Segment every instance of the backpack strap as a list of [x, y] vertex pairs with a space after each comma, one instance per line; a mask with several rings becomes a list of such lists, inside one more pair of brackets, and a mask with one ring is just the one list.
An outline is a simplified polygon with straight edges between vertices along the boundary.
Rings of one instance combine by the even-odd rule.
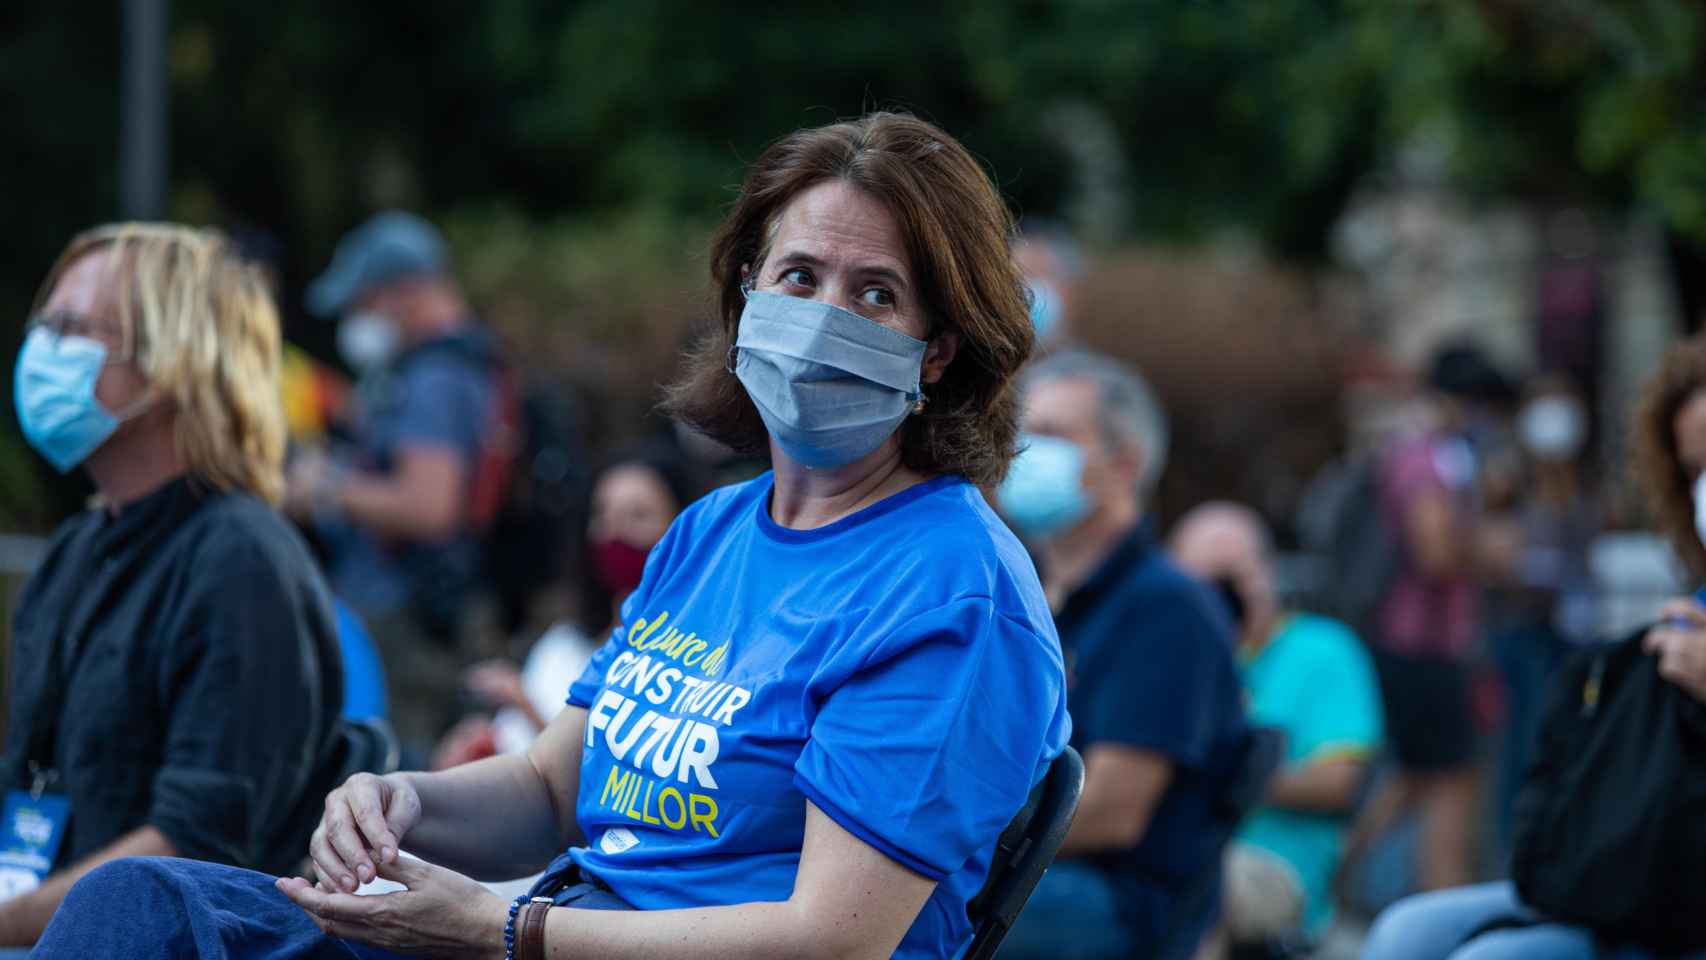
[[489, 373], [492, 385], [492, 398], [467, 487], [465, 522], [467, 529], [476, 536], [483, 536], [490, 531], [507, 502], [522, 450], [524, 429], [522, 391], [517, 371], [502, 355], [488, 336], [469, 333], [433, 340], [414, 349], [418, 355], [438, 354], [455, 358]]
[[495, 363], [492, 368], [493, 393], [487, 428], [483, 434], [468, 487], [468, 527], [478, 536], [490, 530], [506, 503], [521, 450], [523, 428], [521, 392], [515, 370], [507, 364]]

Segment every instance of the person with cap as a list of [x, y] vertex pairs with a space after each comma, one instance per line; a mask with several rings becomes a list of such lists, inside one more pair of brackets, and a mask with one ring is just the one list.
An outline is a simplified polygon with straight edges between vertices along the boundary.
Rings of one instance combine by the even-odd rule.
[[338, 348], [362, 378], [351, 420], [352, 449], [298, 455], [290, 470], [287, 508], [319, 535], [328, 552], [328, 572], [335, 591], [357, 611], [375, 638], [388, 675], [392, 721], [405, 747], [426, 749], [450, 723], [461, 669], [474, 658], [459, 650], [463, 616], [482, 579], [481, 551], [473, 516], [476, 479], [496, 415], [500, 358], [492, 338], [478, 323], [452, 275], [442, 237], [430, 224], [413, 215], [395, 211], [378, 214], [339, 241], [330, 266], [307, 289], [306, 304], [317, 315], [338, 318]]

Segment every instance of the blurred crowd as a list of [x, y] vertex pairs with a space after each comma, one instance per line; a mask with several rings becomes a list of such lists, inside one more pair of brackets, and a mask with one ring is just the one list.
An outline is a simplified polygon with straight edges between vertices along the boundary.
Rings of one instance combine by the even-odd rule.
[[[1297, 517], [1267, 517], [1249, 504], [1206, 502], [1167, 522], [1152, 500], [1170, 449], [1168, 412], [1137, 370], [1077, 343], [1073, 290], [1083, 259], [1067, 234], [1034, 224], [1016, 243], [1041, 350], [1022, 376], [1023, 448], [1006, 481], [983, 492], [1032, 552], [1066, 653], [1074, 743], [1087, 762], [1085, 793], [1065, 845], [1003, 949], [1003, 957], [1281, 957], [1333, 951], [1336, 933], [1363, 926], [1402, 896], [1503, 880], [1521, 830], [1518, 798], [1545, 720], [1548, 683], [1574, 652], [1607, 644], [1590, 552], [1611, 516], [1591, 452], [1623, 424], [1601, 422], [1580, 364], [1557, 362], [1520, 377], [1469, 343], [1441, 344], [1386, 430], [1322, 470]], [[342, 719], [378, 724], [395, 736], [405, 769], [444, 769], [495, 754], [520, 752], [564, 705], [564, 694], [611, 630], [673, 518], [715, 485], [759, 474], [765, 465], [660, 420], [614, 451], [589, 449], [563, 399], [540, 388], [464, 297], [442, 238], [429, 222], [389, 211], [347, 233], [303, 299], [334, 331], [343, 369], [286, 346], [280, 367], [288, 434], [280, 504], [331, 588], [335, 621], [278, 640], [285, 647], [336, 645]], [[1641, 469], [1662, 493], [1658, 516], [1691, 566], [1706, 565], [1690, 486], [1706, 456], [1706, 363], [1654, 386]], [[1248, 807], [1227, 810], [1223, 786], [1239, 776], [1248, 730], [1272, 733], [1278, 755]], [[284, 740], [327, 742], [327, 717], [308, 730], [258, 731], [246, 750]], [[277, 285], [265, 242], [239, 243], [263, 285]], [[54, 301], [33, 331], [61, 332], [77, 311]], [[115, 809], [108, 834], [65, 846], [84, 852], [111, 841], [126, 818]], [[1292, 578], [1299, 552], [1325, 573], [1307, 587]], [[31, 439], [47, 454], [53, 428], [41, 424]], [[64, 447], [62, 468], [89, 453]], [[115, 352], [134, 333], [110, 331]], [[37, 774], [18, 767], [10, 787]]]

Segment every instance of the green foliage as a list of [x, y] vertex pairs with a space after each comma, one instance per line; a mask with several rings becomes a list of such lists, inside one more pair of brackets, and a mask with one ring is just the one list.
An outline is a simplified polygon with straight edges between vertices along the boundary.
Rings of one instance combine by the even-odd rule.
[[[1099, 243], [1149, 239], [1188, 243], [1234, 228], [1287, 258], [1317, 259], [1351, 189], [1413, 144], [1432, 144], [1454, 181], [1480, 194], [1650, 207], [1672, 228], [1706, 241], [1706, 10], [1694, 0], [1004, 0], [880, 0], [854, 5], [528, 0], [278, 0], [265, 4], [175, 0], [168, 54], [172, 103], [172, 217], [268, 228], [286, 241], [286, 287], [295, 292], [319, 268], [340, 232], [379, 206], [409, 206], [452, 224], [472, 275], [480, 287], [538, 291], [537, 319], [566, 310], [595, 324], [647, 277], [638, 263], [665, 273], [652, 289], [695, 289], [688, 252], [731, 197], [746, 163], [778, 134], [878, 107], [908, 108], [945, 126], [984, 160], [1020, 213], [1068, 218]], [[16, 0], [0, 13], [0, 97], [14, 150], [0, 151], [11, 243], [0, 267], [0, 310], [15, 328], [51, 255], [75, 229], [116, 215], [119, 9]], [[296, 334], [324, 346], [324, 327], [297, 324]], [[519, 295], [503, 311], [524, 324]]]
[[710, 227], [641, 209], [618, 215], [537, 223], [508, 208], [459, 213], [444, 222], [464, 286], [487, 322], [499, 331], [514, 355], [536, 375], [568, 380], [586, 395], [588, 425], [594, 439], [631, 437], [657, 400], [656, 385], [672, 378], [688, 332], [705, 312], [705, 249]]

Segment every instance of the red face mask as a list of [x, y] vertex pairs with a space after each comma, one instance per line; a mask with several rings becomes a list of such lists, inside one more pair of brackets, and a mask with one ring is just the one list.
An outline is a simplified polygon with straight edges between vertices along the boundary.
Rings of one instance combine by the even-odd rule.
[[601, 587], [615, 596], [622, 596], [637, 588], [641, 580], [648, 550], [636, 547], [617, 538], [593, 543], [591, 554], [593, 576]]

